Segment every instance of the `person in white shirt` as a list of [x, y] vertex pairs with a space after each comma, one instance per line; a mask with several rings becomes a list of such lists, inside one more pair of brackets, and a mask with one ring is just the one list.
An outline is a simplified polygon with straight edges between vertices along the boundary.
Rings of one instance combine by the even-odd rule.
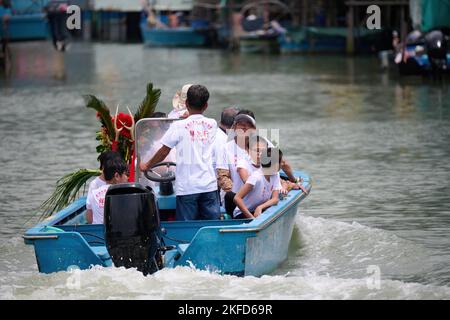
[[86, 216], [88, 223], [93, 224], [103, 224], [104, 218], [104, 207], [105, 197], [108, 190], [110, 186], [114, 184], [125, 183], [128, 181], [128, 168], [125, 162], [120, 158], [107, 159], [104, 164], [103, 171], [106, 182], [106, 184], [99, 187], [93, 190], [88, 196], [88, 200], [90, 204], [90, 209], [87, 209]]
[[[234, 200], [237, 206], [233, 214], [233, 218], [237, 219], [250, 218], [256, 218], [266, 209], [274, 205], [278, 204], [279, 198], [279, 193], [281, 190], [281, 185], [280, 176], [278, 172], [281, 164], [282, 154], [278, 148], [267, 148], [267, 142], [260, 140], [253, 144], [251, 148], [252, 158], [256, 160], [253, 165], [258, 168], [251, 173], [246, 182], [236, 194]], [[261, 157], [266, 152], [268, 161], [262, 162]]]
[[86, 209], [88, 210], [92, 210], [92, 205], [90, 201], [92, 199], [92, 195], [93, 191], [107, 184], [104, 174], [104, 165], [106, 161], [112, 159], [116, 158], [121, 159], [121, 157], [119, 153], [114, 151], [107, 151], [102, 153], [101, 153], [98, 159], [100, 163], [100, 166], [101, 174], [91, 181], [89, 184], [86, 203]]
[[[244, 183], [239, 171], [244, 172], [246, 167], [245, 163], [250, 166], [251, 160], [246, 150], [246, 146], [248, 143], [248, 138], [250, 133], [256, 130], [256, 122], [251, 116], [242, 114], [235, 117], [232, 128], [235, 134], [233, 139], [229, 141], [219, 150], [217, 167], [218, 183], [221, 189], [225, 193], [224, 200], [224, 204], [227, 214], [231, 216], [236, 206], [233, 200], [236, 192], [239, 190]], [[238, 162], [241, 163], [240, 170], [237, 168]]]
[[[290, 164], [285, 157], [281, 163], [281, 168], [287, 176], [288, 180], [283, 184], [282, 191], [283, 194], [286, 195], [290, 189], [301, 189], [303, 192], [308, 193], [302, 186], [301, 182], [302, 182], [301, 178], [295, 176], [292, 168]], [[253, 136], [256, 132], [256, 121], [255, 125], [243, 129], [245, 134], [245, 147], [244, 149], [248, 152], [249, 141], [248, 137]], [[250, 116], [255, 121], [255, 114], [250, 110], [241, 109], [238, 113], [234, 119], [240, 119], [244, 115]], [[237, 179], [238, 183], [243, 182], [245, 183], [247, 175], [249, 174], [245, 174], [245, 170], [241, 169], [239, 176], [241, 177], [241, 181]], [[267, 143], [269, 148], [273, 148], [274, 146], [272, 142], [266, 138], [262, 137]], [[222, 172], [223, 177], [227, 172]], [[232, 197], [229, 195], [228, 200]], [[232, 179], [233, 184], [235, 180]], [[231, 201], [225, 201], [229, 203]]]
[[209, 93], [205, 86], [199, 85], [192, 85], [187, 92], [186, 107], [190, 115], [185, 119], [177, 121], [172, 124], [161, 140], [162, 146], [149, 161], [140, 163], [140, 171], [147, 171], [154, 165], [165, 159], [172, 149], [176, 147], [176, 157], [177, 161], [176, 172], [176, 216], [178, 220], [219, 219], [220, 213], [219, 198], [217, 188], [217, 182], [213, 166], [214, 149], [217, 130], [217, 122], [202, 115], [208, 106]]

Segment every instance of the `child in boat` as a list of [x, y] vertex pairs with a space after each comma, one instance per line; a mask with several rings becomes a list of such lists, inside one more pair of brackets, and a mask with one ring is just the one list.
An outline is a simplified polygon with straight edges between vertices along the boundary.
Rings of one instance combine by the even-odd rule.
[[192, 85], [193, 84], [185, 84], [182, 88], [182, 89], [176, 92], [173, 98], [172, 102], [173, 106], [173, 110], [168, 114], [168, 118], [173, 119], [177, 119], [181, 118], [184, 119], [188, 117], [189, 115], [188, 111], [186, 107], [187, 92]]
[[92, 206], [91, 205], [90, 200], [92, 197], [92, 192], [97, 189], [107, 184], [104, 174], [104, 166], [105, 162], [111, 159], [115, 159], [116, 158], [121, 159], [121, 157], [119, 153], [114, 151], [107, 151], [100, 154], [99, 158], [101, 174], [94, 179], [89, 184], [86, 203], [86, 207], [88, 210], [92, 210]]
[[[257, 138], [250, 148], [250, 152], [254, 163], [252, 164], [256, 169], [251, 173], [246, 182], [240, 189], [234, 197], [234, 201], [237, 206], [233, 214], [233, 219], [255, 218], [259, 216], [264, 210], [274, 205], [278, 204], [281, 187], [280, 177], [278, 172], [281, 166], [282, 152], [277, 148], [267, 148], [267, 142]], [[264, 153], [268, 154], [262, 162], [261, 158]]]
[[192, 85], [187, 92], [186, 105], [189, 115], [186, 119], [175, 121], [161, 139], [162, 146], [148, 162], [141, 162], [140, 170], [145, 171], [165, 159], [171, 150], [176, 147], [176, 157], [177, 161], [176, 172], [176, 216], [178, 220], [219, 219], [220, 215], [219, 198], [217, 188], [217, 182], [213, 166], [215, 140], [217, 131], [217, 124], [215, 120], [208, 118], [203, 115], [208, 106], [209, 93], [205, 86], [199, 85]]
[[128, 182], [128, 168], [125, 162], [120, 158], [115, 158], [109, 159], [104, 162], [103, 171], [104, 176], [106, 183], [98, 188], [93, 190], [88, 196], [88, 200], [86, 201], [90, 203], [90, 210], [89, 207], [86, 213], [86, 218], [89, 224], [103, 224], [104, 216], [104, 206], [105, 196], [110, 186], [114, 184], [124, 183]]
[[[225, 199], [225, 207], [228, 214], [234, 210], [235, 206], [233, 200], [235, 192], [245, 183], [249, 173], [247, 173], [245, 168], [235, 168], [237, 167], [229, 164], [233, 162], [233, 160], [228, 159], [229, 168], [223, 167], [218, 167], [218, 180], [222, 190], [226, 190]], [[245, 139], [241, 139], [240, 145], [244, 144], [246, 147], [242, 147], [247, 153], [249, 146], [248, 137], [254, 135], [256, 132], [256, 123], [254, 113], [250, 110], [242, 109], [236, 114], [235, 121], [233, 128], [236, 132], [236, 135], [239, 139], [239, 130]], [[281, 168], [287, 176], [287, 180], [282, 179], [282, 188], [281, 193], [285, 196], [290, 190], [294, 189], [296, 190], [301, 189], [305, 194], [309, 193], [302, 187], [302, 179], [299, 177], [295, 177], [291, 165], [284, 157], [281, 163]], [[235, 160], [239, 152], [231, 152], [229, 149], [224, 152], [235, 157], [234, 158]], [[270, 148], [274, 147], [273, 143], [265, 137], [260, 137], [265, 140]], [[244, 115], [254, 120], [252, 121], [254, 122], [245, 124], [245, 120]], [[235, 182], [239, 186], [234, 187]]]

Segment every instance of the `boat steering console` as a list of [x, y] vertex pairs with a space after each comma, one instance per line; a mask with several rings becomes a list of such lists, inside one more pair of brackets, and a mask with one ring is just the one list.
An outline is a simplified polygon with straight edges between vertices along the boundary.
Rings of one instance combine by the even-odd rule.
[[[166, 196], [171, 195], [174, 193], [173, 183], [171, 182], [175, 180], [175, 172], [168, 169], [177, 165], [173, 162], [161, 162], [154, 165], [148, 170], [143, 172], [146, 178], [152, 181], [160, 183], [160, 195]], [[167, 166], [167, 171], [161, 174], [152, 170], [157, 168]]]

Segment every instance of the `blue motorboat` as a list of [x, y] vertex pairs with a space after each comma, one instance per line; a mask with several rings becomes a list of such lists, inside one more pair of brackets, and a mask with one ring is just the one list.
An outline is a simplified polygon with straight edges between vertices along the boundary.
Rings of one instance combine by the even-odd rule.
[[[163, 248], [158, 268], [172, 268], [178, 266], [190, 266], [202, 270], [242, 276], [260, 276], [271, 272], [287, 259], [289, 243], [292, 235], [298, 206], [311, 190], [311, 182], [308, 175], [299, 171], [294, 173], [303, 179], [303, 186], [308, 193], [298, 190], [292, 190], [275, 206], [269, 208], [256, 218], [239, 220], [235, 219], [180, 221], [173, 221], [176, 205], [176, 197], [165, 184], [151, 185], [153, 191], [144, 187], [146, 179], [142, 173], [136, 170], [136, 183], [111, 186], [106, 196], [104, 224], [87, 224], [85, 216], [86, 210], [86, 197], [80, 198], [61, 211], [43, 221], [26, 231], [23, 237], [26, 244], [34, 246], [37, 264], [40, 272], [47, 273], [69, 270], [73, 268], [87, 269], [97, 265], [107, 267], [118, 265], [111, 243], [111, 237], [124, 235], [123, 228], [119, 233], [111, 221], [120, 219], [120, 229], [125, 225], [132, 225], [132, 228], [142, 228], [146, 224], [151, 225], [149, 216], [153, 215], [160, 226], [157, 231]], [[139, 159], [141, 149], [150, 144], [140, 137], [140, 133], [145, 133], [150, 140], [162, 134], [148, 133], [156, 126], [155, 121], [169, 122], [169, 119], [144, 119], [139, 121], [136, 128], [137, 154]], [[139, 214], [150, 222], [143, 223], [133, 214], [133, 208], [138, 208]], [[143, 252], [147, 253], [152, 249], [146, 248]], [[158, 210], [151, 210], [152, 205]]]
[[142, 22], [140, 26], [141, 28], [141, 32], [144, 43], [149, 46], [164, 47], [199, 47], [206, 46], [210, 41], [210, 32], [206, 29], [196, 29], [192, 27], [182, 27], [171, 29], [152, 28], [148, 26], [146, 22]]

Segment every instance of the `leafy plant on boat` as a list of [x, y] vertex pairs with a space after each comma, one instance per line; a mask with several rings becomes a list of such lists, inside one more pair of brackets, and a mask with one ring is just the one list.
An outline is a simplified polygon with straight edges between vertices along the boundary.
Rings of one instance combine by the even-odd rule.
[[[97, 111], [97, 118], [99, 119], [101, 126], [100, 130], [96, 132], [96, 140], [100, 142], [96, 149], [99, 155], [103, 152], [112, 150], [119, 152], [124, 160], [129, 164], [130, 170], [130, 182], [134, 177], [134, 169], [132, 165], [134, 156], [134, 124], [141, 119], [149, 117], [154, 113], [161, 94], [161, 90], [154, 88], [152, 83], [148, 83], [146, 89], [146, 94], [143, 100], [138, 107], [137, 112], [133, 115], [128, 107], [128, 114], [118, 112], [118, 105], [114, 116], [111, 116], [110, 110], [103, 101], [92, 95], [84, 95], [86, 107]], [[101, 171], [97, 169], [81, 169], [65, 175], [57, 181], [55, 190], [49, 198], [41, 204], [40, 209], [42, 212], [40, 219], [44, 219], [61, 210], [80, 196], [86, 192], [86, 184], [92, 178], [100, 175]]]

